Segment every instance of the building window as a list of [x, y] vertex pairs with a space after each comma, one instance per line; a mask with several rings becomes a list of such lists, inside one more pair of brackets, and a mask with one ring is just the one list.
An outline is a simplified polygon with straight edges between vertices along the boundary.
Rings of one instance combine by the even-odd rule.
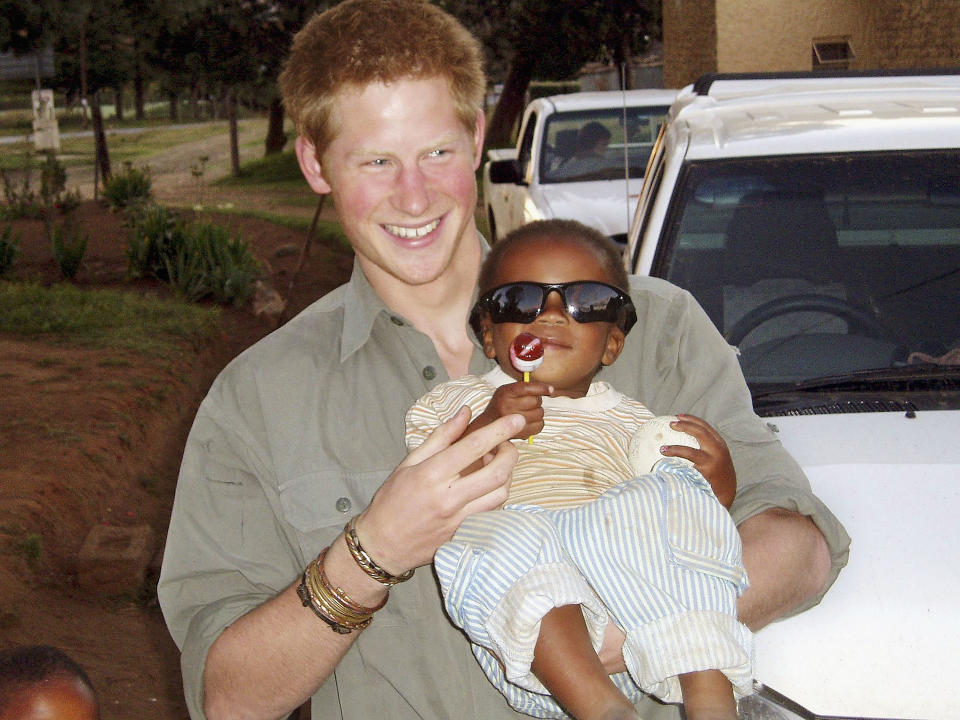
[[812, 66], [813, 70], [822, 69], [848, 69], [856, 57], [848, 38], [844, 37], [814, 39], [812, 43]]

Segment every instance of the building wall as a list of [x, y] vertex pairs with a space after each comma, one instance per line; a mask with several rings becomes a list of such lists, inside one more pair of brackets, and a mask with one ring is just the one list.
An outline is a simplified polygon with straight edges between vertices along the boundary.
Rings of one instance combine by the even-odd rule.
[[717, 30], [714, 0], [662, 0], [662, 23], [664, 54], [664, 86], [668, 88], [678, 88], [690, 82], [701, 74], [717, 70]]
[[871, 29], [872, 41], [870, 67], [891, 68], [960, 66], [960, 0], [877, 0], [872, 8]]
[[855, 54], [850, 69], [960, 66], [960, 0], [663, 0], [664, 64], [664, 82], [667, 87], [678, 87], [691, 82], [705, 72], [805, 71], [813, 68], [812, 45], [814, 39], [847, 38]]

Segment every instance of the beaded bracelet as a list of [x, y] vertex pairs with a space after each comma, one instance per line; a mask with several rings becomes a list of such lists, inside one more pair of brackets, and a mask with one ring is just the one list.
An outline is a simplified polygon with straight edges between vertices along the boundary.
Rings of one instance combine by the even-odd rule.
[[414, 573], [414, 568], [399, 575], [393, 575], [378, 565], [361, 546], [356, 531], [356, 515], [346, 524], [344, 531], [346, 542], [351, 555], [362, 570], [370, 577], [383, 585], [392, 586], [410, 579]]
[[297, 589], [297, 593], [304, 607], [308, 607], [337, 633], [345, 634], [366, 628], [372, 622], [373, 614], [385, 605], [387, 596], [375, 607], [365, 607], [355, 602], [339, 587], [331, 584], [325, 573], [323, 563], [328, 549], [324, 549], [305, 569]]

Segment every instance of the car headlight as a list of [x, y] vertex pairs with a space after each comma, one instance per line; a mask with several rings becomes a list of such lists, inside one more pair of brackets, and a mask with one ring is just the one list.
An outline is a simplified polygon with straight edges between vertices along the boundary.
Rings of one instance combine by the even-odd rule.
[[[852, 718], [843, 718], [836, 716], [819, 715], [805, 708], [796, 702], [755, 680], [754, 681], [754, 694], [738, 700], [738, 712], [739, 720], [855, 720]], [[857, 720], [870, 720], [858, 716]]]

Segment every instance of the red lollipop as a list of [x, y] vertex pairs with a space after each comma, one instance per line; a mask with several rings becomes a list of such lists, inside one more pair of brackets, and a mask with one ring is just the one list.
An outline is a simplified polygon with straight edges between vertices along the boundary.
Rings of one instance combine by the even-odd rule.
[[510, 360], [514, 368], [525, 374], [524, 380], [529, 381], [528, 374], [537, 368], [543, 361], [544, 351], [542, 341], [532, 333], [522, 332], [516, 336], [510, 347]]

